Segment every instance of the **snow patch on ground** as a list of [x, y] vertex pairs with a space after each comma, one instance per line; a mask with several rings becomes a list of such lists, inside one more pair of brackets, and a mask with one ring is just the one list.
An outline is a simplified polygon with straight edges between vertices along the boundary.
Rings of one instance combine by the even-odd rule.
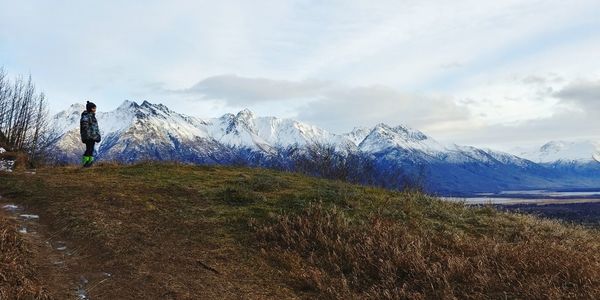
[[66, 243], [62, 241], [58, 241], [54, 242], [54, 248], [58, 251], [65, 251], [67, 248]]
[[15, 211], [19, 209], [20, 208], [16, 205], [10, 204], [6, 204], [8, 205], [4, 205], [2, 208], [9, 211]]
[[86, 289], [87, 284], [88, 286], [89, 280], [83, 276], [80, 276], [79, 284], [77, 290], [77, 295], [78, 299], [84, 300], [85, 299], [89, 299], [88, 293]]
[[15, 161], [14, 160], [10, 160], [0, 159], [0, 172], [12, 172], [13, 170], [14, 165]]
[[21, 214], [20, 217], [27, 220], [38, 219], [39, 219], [39, 216], [38, 215], [28, 214]]

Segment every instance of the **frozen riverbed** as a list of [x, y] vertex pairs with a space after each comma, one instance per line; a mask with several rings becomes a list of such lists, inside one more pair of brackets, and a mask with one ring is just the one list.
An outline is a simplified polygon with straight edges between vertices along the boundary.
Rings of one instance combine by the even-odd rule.
[[440, 197], [445, 200], [462, 202], [463, 201], [467, 204], [502, 204], [506, 205], [513, 204], [536, 204], [540, 205], [549, 204], [562, 204], [585, 203], [593, 203], [600, 202], [600, 191], [558, 191], [536, 190], [527, 190], [523, 191], [504, 191], [497, 193], [481, 193], [473, 196], [457, 197]]

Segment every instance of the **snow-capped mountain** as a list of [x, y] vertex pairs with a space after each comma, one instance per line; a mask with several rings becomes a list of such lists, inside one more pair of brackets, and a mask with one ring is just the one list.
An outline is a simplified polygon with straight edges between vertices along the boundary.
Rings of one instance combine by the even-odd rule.
[[[440, 159], [458, 163], [476, 160], [486, 160], [492, 157], [508, 157], [508, 154], [487, 150], [455, 145], [444, 145], [419, 131], [405, 126], [392, 127], [382, 123], [370, 128], [362, 127], [345, 134], [335, 134], [321, 128], [294, 120], [271, 117], [258, 117], [247, 108], [235, 114], [226, 114], [218, 118], [201, 119], [177, 113], [161, 104], [155, 104], [145, 101], [140, 105], [131, 101], [125, 101], [117, 109], [107, 112], [97, 112], [97, 117], [103, 139], [98, 145], [99, 155], [112, 158], [122, 158], [124, 152], [136, 151], [135, 160], [140, 154], [151, 150], [160, 159], [163, 155], [155, 150], [161, 149], [167, 152], [182, 151], [181, 144], [195, 149], [197, 153], [207, 153], [207, 149], [195, 147], [194, 143], [200, 143], [203, 147], [210, 144], [216, 149], [221, 146], [243, 148], [270, 153], [280, 148], [295, 147], [301, 148], [313, 144], [333, 145], [339, 151], [359, 151], [376, 154], [391, 149], [400, 149], [411, 155], [417, 155], [429, 160]], [[77, 152], [81, 147], [79, 136], [79, 118], [85, 106], [73, 103], [68, 109], [57, 114], [53, 118], [54, 127], [59, 129], [62, 136], [58, 142], [58, 148], [66, 153]]]
[[537, 163], [577, 163], [584, 164], [597, 161], [600, 156], [600, 141], [582, 140], [575, 141], [552, 141], [545, 144], [538, 148], [530, 150], [520, 151], [519, 155]]
[[[293, 120], [270, 117], [256, 117], [250, 110], [243, 110], [235, 114], [226, 114], [218, 118], [201, 119], [177, 113], [160, 104], [152, 104], [146, 101], [139, 105], [135, 102], [125, 101], [117, 109], [107, 112], [98, 112], [96, 116], [99, 122], [102, 140], [98, 145], [98, 155], [101, 157], [129, 162], [143, 159], [166, 159], [181, 160], [190, 162], [218, 160], [218, 157], [223, 155], [226, 147], [242, 148], [270, 153], [279, 148], [294, 146], [300, 147], [315, 143], [328, 144], [335, 144], [339, 150], [351, 150], [355, 147], [354, 143], [341, 135], [334, 134], [314, 126]], [[81, 145], [79, 134], [79, 121], [81, 113], [85, 108], [81, 105], [75, 104], [55, 115], [52, 120], [55, 128], [59, 129], [61, 137], [57, 143], [60, 159], [74, 161], [79, 157]]]
[[[517, 156], [489, 149], [441, 143], [419, 131], [405, 126], [391, 126], [382, 123], [371, 128], [361, 127], [344, 134], [337, 134], [296, 120], [273, 117], [258, 117], [252, 112], [246, 109], [234, 114], [226, 114], [218, 118], [202, 119], [178, 113], [161, 104], [154, 104], [144, 101], [141, 105], [131, 101], [124, 101], [116, 110], [96, 113], [102, 137], [97, 149], [99, 159], [127, 162], [146, 160], [171, 160], [192, 163], [209, 163], [226, 164], [241, 160], [253, 165], [272, 165], [274, 160], [293, 167], [291, 155], [306, 150], [313, 145], [329, 145], [343, 156], [358, 155], [373, 161], [378, 180], [391, 187], [400, 187], [399, 181], [426, 181], [419, 183], [430, 190], [445, 193], [494, 191], [510, 189], [540, 188], [574, 186], [584, 182], [586, 187], [593, 185], [600, 186], [600, 175], [596, 177], [589, 172], [565, 178], [557, 171]], [[55, 157], [59, 162], [77, 162], [81, 156], [83, 148], [79, 135], [79, 120], [84, 105], [75, 104], [53, 117], [52, 122], [61, 135], [55, 145]], [[582, 182], [581, 176], [587, 176]]]
[[518, 166], [526, 166], [529, 162], [524, 159], [518, 157], [507, 153], [491, 150], [453, 144], [443, 144], [417, 130], [402, 125], [394, 127], [381, 123], [370, 129], [368, 134], [357, 145], [359, 150], [368, 153], [379, 153], [387, 151], [392, 151], [403, 150], [406, 156], [413, 159], [417, 157], [428, 162], [435, 162], [440, 161], [457, 164], [477, 162], [486, 163], [494, 162], [505, 164], [512, 164]]
[[412, 151], [419, 151], [428, 154], [434, 155], [437, 153], [442, 152], [447, 149], [436, 141], [428, 137], [421, 132], [404, 126], [391, 127], [385, 124], [381, 123], [373, 128], [359, 144], [358, 146], [361, 151], [369, 152], [373, 153], [392, 148], [400, 148]]
[[[453, 144], [443, 144], [417, 130], [404, 126], [391, 127], [385, 124], [379, 124], [372, 128], [369, 132], [357, 146], [360, 152], [369, 154], [375, 158], [379, 169], [389, 171], [393, 173], [400, 170], [408, 180], [415, 181], [429, 190], [444, 193], [449, 193], [465, 191], [471, 192], [480, 192], [512, 188], [517, 189], [524, 189], [530, 186], [553, 186], [552, 180], [540, 175], [545, 173], [542, 167], [528, 160], [503, 152]], [[356, 136], [348, 134], [346, 136]]]
[[342, 135], [351, 141], [356, 145], [359, 145], [371, 131], [374, 128], [362, 127], [356, 127], [350, 132]]

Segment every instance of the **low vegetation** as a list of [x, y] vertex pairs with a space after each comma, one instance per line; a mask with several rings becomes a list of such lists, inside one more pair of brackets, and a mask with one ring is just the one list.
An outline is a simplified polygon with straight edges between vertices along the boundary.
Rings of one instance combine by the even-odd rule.
[[[371, 213], [364, 219], [354, 219], [341, 209], [325, 207], [319, 204], [310, 207], [299, 214], [279, 217], [276, 223], [258, 230], [262, 241], [276, 249], [270, 253], [291, 275], [290, 283], [300, 290], [310, 291], [331, 299], [404, 299], [408, 298], [463, 299], [557, 299], [561, 298], [596, 299], [600, 296], [599, 244], [597, 235], [582, 234], [575, 230], [569, 230], [553, 222], [533, 220], [515, 216], [513, 225], [496, 228], [484, 228], [486, 234], [477, 234], [457, 228], [434, 229], [421, 221], [405, 222], [378, 212]], [[406, 201], [417, 201], [422, 195], [406, 194]]]
[[31, 249], [26, 240], [18, 233], [16, 223], [0, 213], [0, 299], [50, 299], [48, 292], [38, 279], [36, 269], [31, 259]]
[[600, 298], [600, 231], [527, 215], [502, 212], [490, 206], [468, 207], [463, 204], [447, 202], [412, 191], [398, 192], [283, 172], [253, 168], [196, 166], [146, 163], [132, 166], [102, 165], [86, 170], [70, 167], [39, 169], [36, 174], [17, 173], [0, 175], [0, 194], [38, 214], [50, 230], [47, 234], [58, 235], [86, 256], [86, 260], [72, 276], [76, 278], [82, 273], [104, 271], [115, 275], [90, 292], [92, 299], [164, 298], [169, 299], [226, 298], [411, 298], [415, 299], [448, 298], [494, 299], [499, 298], [591, 298]]

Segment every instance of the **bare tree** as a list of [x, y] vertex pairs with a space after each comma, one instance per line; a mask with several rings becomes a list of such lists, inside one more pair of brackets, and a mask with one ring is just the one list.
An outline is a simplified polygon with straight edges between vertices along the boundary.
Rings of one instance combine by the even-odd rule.
[[9, 83], [5, 73], [4, 68], [0, 68], [0, 143], [5, 144], [7, 138], [3, 129], [4, 129], [7, 117], [8, 111], [8, 100], [11, 94], [10, 87], [10, 83]]
[[11, 81], [2, 67], [0, 69], [0, 144], [12, 151], [27, 153], [31, 162], [36, 163], [37, 159], [46, 151], [55, 139], [56, 136], [49, 127], [47, 107], [47, 102], [44, 93], [37, 93], [36, 88], [30, 75], [26, 82], [21, 75]]

